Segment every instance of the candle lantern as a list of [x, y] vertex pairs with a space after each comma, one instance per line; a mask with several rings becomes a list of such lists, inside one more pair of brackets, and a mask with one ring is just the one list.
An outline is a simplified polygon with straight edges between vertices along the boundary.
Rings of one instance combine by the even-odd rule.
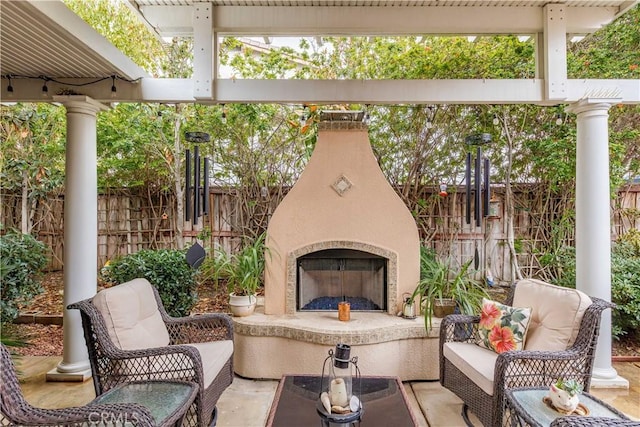
[[[330, 349], [323, 365], [320, 389], [320, 398], [317, 406], [317, 410], [322, 419], [324, 425], [329, 425], [329, 423], [346, 424], [361, 420], [364, 409], [360, 400], [361, 390], [361, 377], [357, 362], [357, 357], [350, 358], [351, 346], [339, 343], [334, 350]], [[354, 395], [354, 378], [357, 391]]]

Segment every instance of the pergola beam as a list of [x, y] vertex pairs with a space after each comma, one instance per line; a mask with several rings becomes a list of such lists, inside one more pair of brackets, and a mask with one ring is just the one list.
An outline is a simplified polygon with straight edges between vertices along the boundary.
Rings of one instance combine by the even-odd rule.
[[[117, 93], [112, 97], [111, 80], [78, 88], [49, 82], [49, 94], [62, 93], [66, 90], [72, 89], [102, 102], [152, 102], [173, 103], [194, 102], [217, 103], [288, 103], [312, 104], [357, 103], [378, 105], [385, 104], [525, 104], [549, 105], [573, 103], [593, 94], [615, 94], [622, 104], [640, 104], [640, 80], [576, 79], [566, 81], [567, 89], [566, 97], [561, 100], [549, 100], [544, 97], [545, 79], [395, 80], [262, 80], [218, 79], [213, 84], [215, 99], [203, 101], [193, 98], [194, 79], [160, 79], [146, 78], [136, 83], [117, 81]], [[12, 79], [15, 98], [25, 102], [41, 102], [51, 98], [42, 98], [41, 82], [37, 80]], [[10, 94], [6, 92], [7, 81], [2, 79], [2, 101], [11, 101]], [[87, 79], [65, 79], [70, 83], [85, 83]]]
[[[398, 7], [370, 6], [366, 7], [350, 6], [331, 7], [269, 6], [213, 6], [214, 16], [213, 25], [216, 31], [222, 35], [261, 36], [313, 36], [346, 35], [353, 36], [380, 35], [511, 34], [534, 34], [542, 31], [544, 24], [542, 7], [489, 7], [483, 6]], [[140, 13], [162, 36], [193, 35], [192, 6], [140, 6]], [[614, 7], [589, 8], [565, 7], [567, 32], [581, 34], [594, 32], [613, 19], [620, 10]]]

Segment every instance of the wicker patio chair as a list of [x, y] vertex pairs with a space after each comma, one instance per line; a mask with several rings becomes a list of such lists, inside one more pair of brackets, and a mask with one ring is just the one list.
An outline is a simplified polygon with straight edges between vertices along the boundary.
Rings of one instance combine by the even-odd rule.
[[137, 404], [122, 404], [90, 405], [79, 407], [71, 407], [59, 409], [45, 409], [32, 406], [25, 400], [19, 385], [12, 359], [9, 352], [5, 346], [1, 344], [0, 387], [1, 404], [0, 409], [0, 425], [47, 426], [96, 426], [98, 418], [103, 417], [109, 420], [111, 425], [116, 426], [126, 424], [131, 426], [150, 427], [155, 425], [152, 416], [144, 406]]
[[549, 427], [640, 427], [640, 421], [636, 421], [625, 419], [621, 419], [598, 417], [572, 416], [558, 418], [551, 423]]
[[[440, 369], [440, 383], [461, 398], [463, 403], [462, 415], [467, 425], [471, 426], [467, 412], [469, 408], [486, 427], [500, 426], [509, 421], [503, 420], [505, 388], [548, 386], [560, 378], [577, 380], [583, 387], [584, 391], [589, 391], [602, 310], [615, 306], [598, 298], [590, 298], [577, 290], [559, 287], [536, 280], [526, 279], [511, 288], [505, 304], [532, 308], [532, 318], [523, 350], [506, 352], [498, 354], [479, 346], [478, 325], [480, 317], [456, 314], [445, 317], [441, 323], [439, 351]], [[555, 332], [553, 324], [549, 325], [549, 321], [557, 322], [563, 318], [570, 328], [570, 336], [566, 336], [565, 341], [549, 339], [549, 343], [544, 342]]]
[[186, 424], [204, 426], [215, 425], [217, 417], [216, 404], [223, 391], [233, 382], [233, 327], [229, 315], [214, 313], [174, 319], [166, 313], [157, 290], [144, 279], [135, 279], [129, 282], [100, 291], [92, 298], [69, 305], [68, 309], [80, 309], [96, 395], [101, 394], [122, 383], [153, 379], [180, 379], [197, 383], [200, 389], [194, 406], [187, 415]]

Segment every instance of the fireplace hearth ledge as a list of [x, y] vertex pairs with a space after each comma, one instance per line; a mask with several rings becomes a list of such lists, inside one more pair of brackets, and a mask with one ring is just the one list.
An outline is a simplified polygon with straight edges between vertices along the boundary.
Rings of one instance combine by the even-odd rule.
[[294, 315], [265, 315], [260, 305], [254, 314], [248, 317], [234, 318], [234, 369], [238, 375], [249, 378], [279, 378], [286, 374], [317, 374], [328, 351], [338, 343], [344, 343], [353, 346], [352, 354], [358, 356], [364, 372], [368, 375], [398, 375], [403, 381], [414, 380], [434, 380], [438, 378], [438, 343], [440, 319], [433, 319], [433, 328], [428, 334], [425, 329], [423, 317], [408, 319], [383, 313], [351, 311], [351, 321], [344, 322], [337, 320], [337, 312], [330, 311], [318, 312], [299, 312]]

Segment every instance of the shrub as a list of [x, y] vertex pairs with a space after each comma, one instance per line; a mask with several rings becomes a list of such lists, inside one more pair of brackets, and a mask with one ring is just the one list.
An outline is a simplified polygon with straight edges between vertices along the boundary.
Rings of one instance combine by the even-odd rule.
[[101, 278], [111, 284], [120, 284], [138, 278], [145, 278], [158, 289], [164, 307], [171, 316], [180, 317], [188, 315], [197, 301], [196, 282], [195, 278], [196, 272], [187, 264], [184, 251], [163, 249], [161, 250], [142, 250], [136, 253], [119, 258], [107, 263], [102, 269], [100, 273]]
[[13, 230], [0, 237], [0, 282], [1, 286], [0, 317], [0, 322], [11, 322], [19, 315], [18, 307], [44, 291], [40, 282], [42, 270], [48, 262], [46, 246], [41, 242], [37, 241], [33, 236]]
[[[614, 337], [619, 338], [625, 335], [637, 335], [640, 330], [640, 274], [640, 247], [629, 241], [622, 239], [612, 246], [612, 270], [611, 299], [618, 307], [612, 311], [612, 333]], [[576, 280], [575, 269], [575, 249], [566, 247], [562, 252], [562, 257], [558, 257], [561, 275], [555, 282], [557, 285], [574, 288]]]
[[612, 253], [612, 300], [618, 307], [613, 312], [612, 318], [613, 328], [613, 335], [619, 338], [621, 335], [640, 336], [640, 247], [628, 242], [619, 242], [614, 245]]

